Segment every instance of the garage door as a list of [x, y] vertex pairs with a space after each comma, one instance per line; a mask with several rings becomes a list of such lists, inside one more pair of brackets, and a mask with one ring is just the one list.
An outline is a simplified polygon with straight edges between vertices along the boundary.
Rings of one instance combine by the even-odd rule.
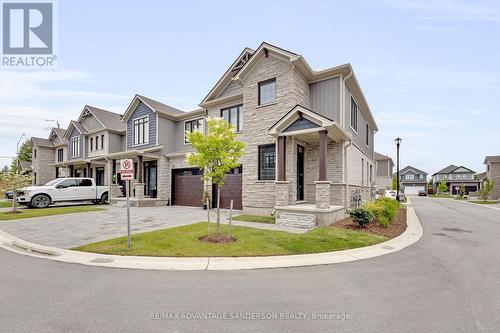
[[[224, 185], [221, 190], [220, 208], [230, 208], [230, 201], [233, 200], [233, 209], [242, 210], [242, 166], [234, 169], [224, 177]], [[216, 196], [213, 197], [216, 198]]]
[[405, 195], [418, 195], [418, 192], [421, 190], [425, 190], [425, 186], [405, 186], [404, 191]]
[[183, 169], [181, 170], [174, 170], [173, 175], [174, 184], [173, 185], [173, 204], [183, 206], [191, 206], [200, 207], [202, 206], [203, 188], [203, 182], [201, 179], [201, 173], [199, 169]]

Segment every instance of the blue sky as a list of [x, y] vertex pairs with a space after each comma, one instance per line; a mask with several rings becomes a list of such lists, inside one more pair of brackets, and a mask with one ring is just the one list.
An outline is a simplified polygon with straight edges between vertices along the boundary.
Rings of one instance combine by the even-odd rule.
[[[403, 137], [401, 160], [402, 166], [409, 164], [431, 173], [450, 164], [464, 165], [479, 172], [484, 170], [483, 156], [500, 154], [500, 116], [497, 99], [500, 92], [500, 3], [493, 1], [391, 1], [254, 1], [250, 2], [220, 1], [78, 1], [60, 0], [57, 5], [59, 70], [31, 72], [0, 72], [0, 157], [13, 156], [19, 134], [46, 137], [53, 123], [45, 120], [59, 120], [64, 127], [70, 119], [77, 118], [84, 105], [88, 104], [122, 113], [136, 92], [185, 110], [194, 109], [245, 46], [256, 48], [263, 40], [303, 55], [313, 69], [322, 69], [349, 62], [353, 67], [380, 129], [375, 138], [377, 152], [394, 156], [394, 137]], [[0, 165], [9, 164], [9, 159], [1, 158]]]

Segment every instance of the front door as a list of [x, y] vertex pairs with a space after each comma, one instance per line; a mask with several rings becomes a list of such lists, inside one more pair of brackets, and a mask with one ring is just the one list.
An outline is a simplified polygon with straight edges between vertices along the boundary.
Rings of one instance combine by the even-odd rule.
[[155, 197], [157, 196], [157, 162], [155, 161], [144, 162], [144, 173], [145, 191], [144, 193], [146, 196]]
[[297, 145], [297, 200], [302, 201], [300, 200], [304, 200], [304, 147], [299, 145]]
[[95, 174], [96, 172], [95, 178], [97, 187], [98, 186], [104, 186], [104, 168], [102, 167], [98, 167], [100, 168], [96, 168]]

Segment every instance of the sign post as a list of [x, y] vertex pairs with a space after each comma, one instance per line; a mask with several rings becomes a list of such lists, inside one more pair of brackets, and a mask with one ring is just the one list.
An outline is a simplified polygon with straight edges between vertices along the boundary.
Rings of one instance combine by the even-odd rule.
[[130, 215], [130, 202], [129, 198], [130, 190], [130, 180], [134, 179], [134, 175], [133, 160], [131, 159], [121, 159], [120, 162], [120, 168], [121, 180], [125, 180], [126, 184], [126, 196], [127, 218], [127, 230], [128, 248], [131, 248], [131, 238]]

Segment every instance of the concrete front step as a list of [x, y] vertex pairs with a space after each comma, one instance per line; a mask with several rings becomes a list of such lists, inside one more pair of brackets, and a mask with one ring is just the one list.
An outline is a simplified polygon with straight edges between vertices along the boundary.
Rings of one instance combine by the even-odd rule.
[[305, 214], [289, 212], [285, 212], [280, 214], [279, 218], [276, 220], [276, 224], [279, 225], [297, 228], [310, 229], [316, 226], [316, 216], [313, 214]]

